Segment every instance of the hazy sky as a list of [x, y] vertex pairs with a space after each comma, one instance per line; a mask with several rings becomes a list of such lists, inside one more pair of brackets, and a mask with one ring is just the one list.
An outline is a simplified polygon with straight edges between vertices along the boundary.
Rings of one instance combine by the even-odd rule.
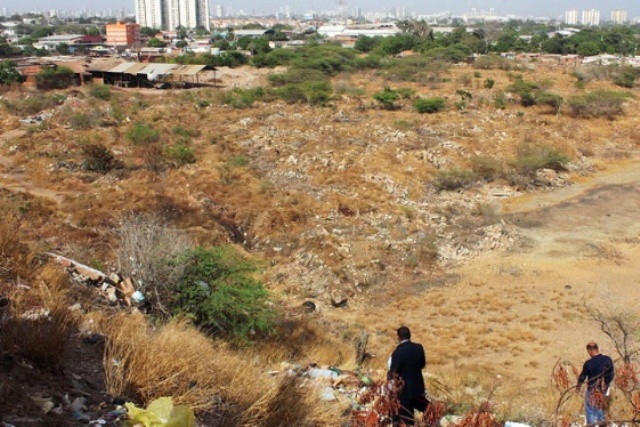
[[[495, 8], [500, 15], [512, 14], [556, 17], [563, 15], [566, 9], [576, 9], [580, 10], [593, 8], [601, 10], [601, 20], [609, 19], [609, 10], [614, 9], [627, 9], [629, 13], [629, 18], [640, 16], [640, 0], [453, 0], [440, 0], [436, 1], [414, 0], [345, 0], [348, 10], [356, 6], [360, 7], [365, 11], [378, 10], [400, 6], [405, 6], [408, 12], [413, 11], [420, 13], [433, 13], [448, 10], [457, 14], [462, 14], [474, 7], [478, 9]], [[7, 7], [11, 12], [36, 10], [88, 8], [90, 10], [104, 10], [114, 8], [126, 8], [133, 11], [134, 0], [94, 0], [90, 2], [85, 0], [0, 0], [0, 9]], [[336, 9], [336, 0], [210, 0], [211, 7], [217, 4], [236, 9], [244, 9], [248, 12], [255, 11], [273, 11], [287, 4], [296, 12], [303, 12], [310, 9], [321, 10]]]

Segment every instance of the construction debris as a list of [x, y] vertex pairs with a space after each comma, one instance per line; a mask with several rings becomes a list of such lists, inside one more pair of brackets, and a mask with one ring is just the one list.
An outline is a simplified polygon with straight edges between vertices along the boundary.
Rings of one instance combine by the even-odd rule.
[[124, 278], [115, 273], [107, 274], [96, 269], [60, 255], [49, 252], [45, 254], [50, 257], [63, 266], [64, 266], [74, 281], [95, 287], [109, 302], [121, 302], [128, 306], [142, 303], [145, 299], [143, 294], [137, 290], [132, 279], [128, 277]]

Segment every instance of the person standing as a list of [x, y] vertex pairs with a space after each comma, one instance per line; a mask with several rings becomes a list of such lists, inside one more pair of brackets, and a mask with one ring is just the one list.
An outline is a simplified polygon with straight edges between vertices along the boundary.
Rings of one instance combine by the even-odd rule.
[[578, 378], [577, 389], [576, 393], [580, 392], [582, 384], [587, 380], [587, 389], [585, 393], [585, 413], [587, 425], [603, 421], [605, 420], [604, 410], [608, 393], [609, 386], [614, 377], [614, 367], [612, 359], [608, 356], [600, 354], [598, 345], [594, 342], [589, 342], [586, 347], [588, 353], [590, 357], [584, 364], [582, 371]]
[[397, 331], [397, 336], [398, 344], [391, 357], [389, 364], [389, 379], [393, 379], [398, 378], [402, 380], [402, 389], [400, 390], [398, 398], [400, 405], [399, 413], [396, 418], [396, 421], [400, 421], [407, 425], [414, 425], [414, 411], [417, 409], [423, 411], [425, 410], [425, 385], [422, 370], [426, 365], [426, 359], [424, 350], [421, 344], [411, 342], [411, 333], [408, 327], [402, 325]]

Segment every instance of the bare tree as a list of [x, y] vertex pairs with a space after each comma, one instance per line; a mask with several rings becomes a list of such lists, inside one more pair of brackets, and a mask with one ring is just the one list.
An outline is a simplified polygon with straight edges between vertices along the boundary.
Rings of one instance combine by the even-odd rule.
[[633, 356], [640, 351], [640, 343], [638, 340], [638, 334], [640, 330], [640, 316], [622, 304], [616, 304], [609, 299], [605, 297], [605, 308], [600, 308], [584, 304], [588, 314], [593, 320], [599, 324], [600, 328], [611, 340], [618, 354], [624, 363], [630, 363]]
[[144, 215], [131, 215], [124, 217], [118, 230], [120, 245], [117, 252], [120, 273], [135, 279], [139, 288], [155, 309], [168, 316], [167, 304], [171, 301], [171, 289], [178, 280], [183, 272], [184, 268], [177, 260], [178, 256], [182, 254], [191, 247], [191, 243], [185, 235], [178, 230], [167, 225], [156, 216], [151, 214]]

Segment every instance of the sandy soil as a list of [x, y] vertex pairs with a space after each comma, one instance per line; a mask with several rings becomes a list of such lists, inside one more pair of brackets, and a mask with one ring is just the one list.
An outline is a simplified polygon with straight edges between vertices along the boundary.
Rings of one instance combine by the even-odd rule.
[[460, 278], [456, 284], [443, 288], [409, 296], [390, 305], [385, 318], [361, 313], [359, 321], [374, 323], [378, 335], [373, 337], [373, 349], [384, 359], [393, 345], [392, 325], [407, 324], [413, 328], [415, 339], [425, 344], [429, 359], [427, 371], [447, 377], [458, 374], [506, 378], [510, 384], [519, 384], [517, 393], [529, 401], [549, 388], [551, 371], [558, 360], [567, 360], [580, 367], [586, 356], [584, 345], [591, 340], [600, 341], [603, 352], [617, 357], [611, 341], [600, 331], [599, 325], [588, 316], [584, 306], [618, 312], [640, 310], [640, 266], [636, 261], [640, 255], [640, 157], [616, 164], [569, 187], [551, 192], [532, 194], [504, 202], [502, 210], [508, 219], [521, 224], [525, 242], [518, 250], [508, 253], [491, 253], [453, 268], [451, 272]]

